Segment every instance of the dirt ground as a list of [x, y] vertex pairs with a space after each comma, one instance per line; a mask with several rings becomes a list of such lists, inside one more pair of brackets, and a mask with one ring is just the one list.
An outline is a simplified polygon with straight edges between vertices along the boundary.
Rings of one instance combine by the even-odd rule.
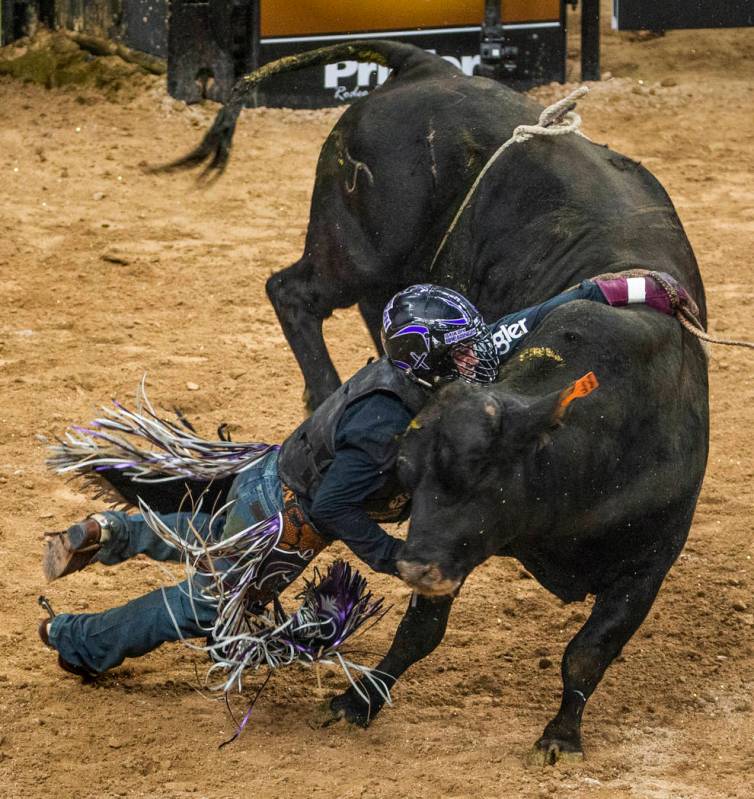
[[[559, 796], [721, 799], [754, 796], [754, 565], [752, 561], [754, 361], [748, 351], [715, 347], [710, 360], [712, 437], [708, 473], [689, 540], [646, 622], [605, 677], [585, 712], [583, 764], [531, 769], [524, 756], [558, 706], [560, 654], [588, 612], [588, 604], [563, 606], [511, 561], [491, 561], [473, 574], [456, 604], [444, 644], [407, 674], [394, 691], [395, 703], [367, 731], [309, 725], [321, 700], [346, 686], [342, 674], [325, 672], [321, 691], [313, 671], [291, 670], [272, 679], [240, 741], [217, 750], [233, 729], [222, 707], [194, 690], [206, 661], [177, 644], [125, 664], [90, 687], [59, 671], [36, 637], [37, 595], [44, 590], [58, 610], [104, 610], [164, 581], [156, 566], [139, 559], [111, 570], [99, 566], [46, 587], [40, 573], [41, 531], [63, 528], [97, 507], [78, 488], [46, 472], [40, 434], [60, 433], [69, 421], [88, 421], [109, 397], [129, 398], [146, 370], [152, 399], [168, 408], [175, 402], [209, 434], [220, 421], [236, 421], [236, 439], [280, 441], [302, 418], [302, 381], [264, 294], [265, 278], [300, 255], [318, 149], [339, 113], [259, 109], [243, 113], [227, 176], [208, 191], [196, 191], [191, 176], [163, 177], [144, 175], [138, 164], [162, 162], [193, 146], [215, 111], [210, 106], [189, 108], [168, 98], [158, 78], [131, 97], [110, 100], [90, 89], [47, 90], [4, 77], [0, 82], [0, 309], [0, 654], [0, 795], [11, 797], [259, 797], [540, 797]], [[754, 340], [754, 129], [754, 30], [674, 32], [656, 40], [609, 33], [604, 38], [603, 69], [611, 73], [580, 105], [586, 134], [648, 165], [667, 188], [688, 231], [706, 281], [712, 331]], [[372, 352], [365, 332], [351, 311], [336, 314], [326, 329], [342, 375], [351, 374]], [[396, 581], [372, 576], [371, 586], [395, 607], [360, 643], [366, 663], [385, 650], [409, 595]], [[543, 101], [564, 95], [571, 87], [551, 86], [535, 92]]]

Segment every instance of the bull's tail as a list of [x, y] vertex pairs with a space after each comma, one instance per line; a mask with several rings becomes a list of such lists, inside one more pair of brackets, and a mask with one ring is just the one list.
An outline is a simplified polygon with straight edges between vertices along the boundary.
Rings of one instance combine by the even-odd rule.
[[287, 56], [266, 64], [235, 82], [226, 103], [218, 113], [212, 126], [198, 146], [186, 155], [168, 164], [153, 168], [152, 172], [168, 172], [191, 169], [207, 162], [205, 168], [201, 174], [202, 178], [219, 177], [226, 167], [237, 120], [256, 86], [274, 75], [337, 62], [345, 59], [363, 62], [374, 62], [398, 72], [408, 62], [435, 59], [433, 55], [412, 45], [384, 40], [374, 40], [343, 43], [312, 50], [292, 56]]

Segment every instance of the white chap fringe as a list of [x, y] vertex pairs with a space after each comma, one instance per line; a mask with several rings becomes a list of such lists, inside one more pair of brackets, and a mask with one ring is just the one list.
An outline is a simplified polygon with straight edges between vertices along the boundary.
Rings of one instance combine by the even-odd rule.
[[113, 407], [103, 407], [104, 416], [96, 419], [87, 427], [75, 426], [69, 429], [58, 443], [50, 446], [49, 467], [60, 474], [89, 474], [95, 477], [98, 469], [112, 468], [122, 470], [133, 482], [163, 482], [183, 478], [209, 481], [236, 474], [251, 466], [276, 447], [265, 443], [205, 439], [192, 431], [158, 416], [149, 400], [142, 380], [136, 392], [136, 410], [132, 411], [114, 400]]
[[[140, 501], [140, 509], [151, 529], [167, 543], [179, 551], [189, 579], [187, 592], [198, 627], [197, 603], [209, 604], [217, 613], [214, 625], [204, 628], [209, 641], [204, 647], [181, 639], [190, 648], [207, 652], [214, 662], [206, 675], [209, 690], [242, 691], [244, 674], [264, 667], [275, 669], [297, 663], [308, 666], [316, 662], [341, 666], [353, 688], [365, 702], [369, 703], [369, 693], [353, 678], [353, 672], [370, 684], [385, 703], [392, 704], [388, 686], [377, 671], [345, 659], [339, 650], [344, 642], [372, 619], [377, 620], [384, 614], [383, 598], [373, 600], [365, 579], [342, 560], [335, 561], [322, 576], [318, 571], [296, 598], [303, 600], [300, 609], [289, 615], [275, 599], [273, 608], [254, 612], [254, 601], [265, 581], [279, 577], [286, 564], [276, 561], [283, 527], [282, 514], [278, 514], [217, 542], [203, 538], [194, 523], [190, 524], [193, 541], [182, 538], [144, 503]], [[227, 509], [227, 505], [213, 513], [209, 525], [210, 531]], [[180, 629], [167, 602], [167, 607], [180, 636]], [[219, 682], [211, 682], [217, 672], [224, 674]]]

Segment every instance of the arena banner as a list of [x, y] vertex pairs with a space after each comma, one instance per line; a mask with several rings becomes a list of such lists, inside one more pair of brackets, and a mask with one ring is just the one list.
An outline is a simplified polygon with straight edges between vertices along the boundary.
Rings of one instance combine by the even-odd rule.
[[[351, 0], [305, 0], [295, 3], [284, 0], [260, 0], [260, 34], [259, 63], [263, 64], [284, 56], [350, 39], [386, 38], [411, 43], [442, 56], [471, 76], [480, 59], [480, 37], [484, 11], [484, 0], [362, 0], [356, 3]], [[509, 75], [511, 83], [520, 85], [564, 79], [566, 50], [564, 4], [559, 0], [506, 0], [502, 3], [504, 28], [516, 67]], [[299, 107], [321, 107], [346, 103], [364, 95], [387, 78], [388, 70], [375, 64], [344, 61], [339, 63], [275, 77], [259, 91], [256, 102], [260, 105]]]
[[662, 30], [697, 28], [741, 27], [754, 25], [754, 0], [666, 0], [614, 0], [613, 27], [622, 30], [635, 30], [639, 29]]

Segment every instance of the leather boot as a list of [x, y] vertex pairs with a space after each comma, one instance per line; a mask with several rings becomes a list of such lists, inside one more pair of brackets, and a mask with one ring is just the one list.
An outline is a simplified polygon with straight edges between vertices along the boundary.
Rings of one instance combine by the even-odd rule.
[[101, 546], [101, 536], [104, 517], [91, 517], [70, 527], [67, 531], [45, 533], [45, 549], [42, 566], [44, 574], [48, 582], [52, 581], [86, 567], [94, 560]]
[[[58, 653], [58, 666], [65, 671], [72, 674], [81, 677], [84, 682], [92, 682], [97, 675], [84, 667], [72, 664], [65, 660]], [[51, 621], [50, 617], [40, 620], [38, 627], [38, 633], [41, 640], [46, 647], [54, 650], [54, 646], [50, 643], [48, 634], [47, 627]]]

